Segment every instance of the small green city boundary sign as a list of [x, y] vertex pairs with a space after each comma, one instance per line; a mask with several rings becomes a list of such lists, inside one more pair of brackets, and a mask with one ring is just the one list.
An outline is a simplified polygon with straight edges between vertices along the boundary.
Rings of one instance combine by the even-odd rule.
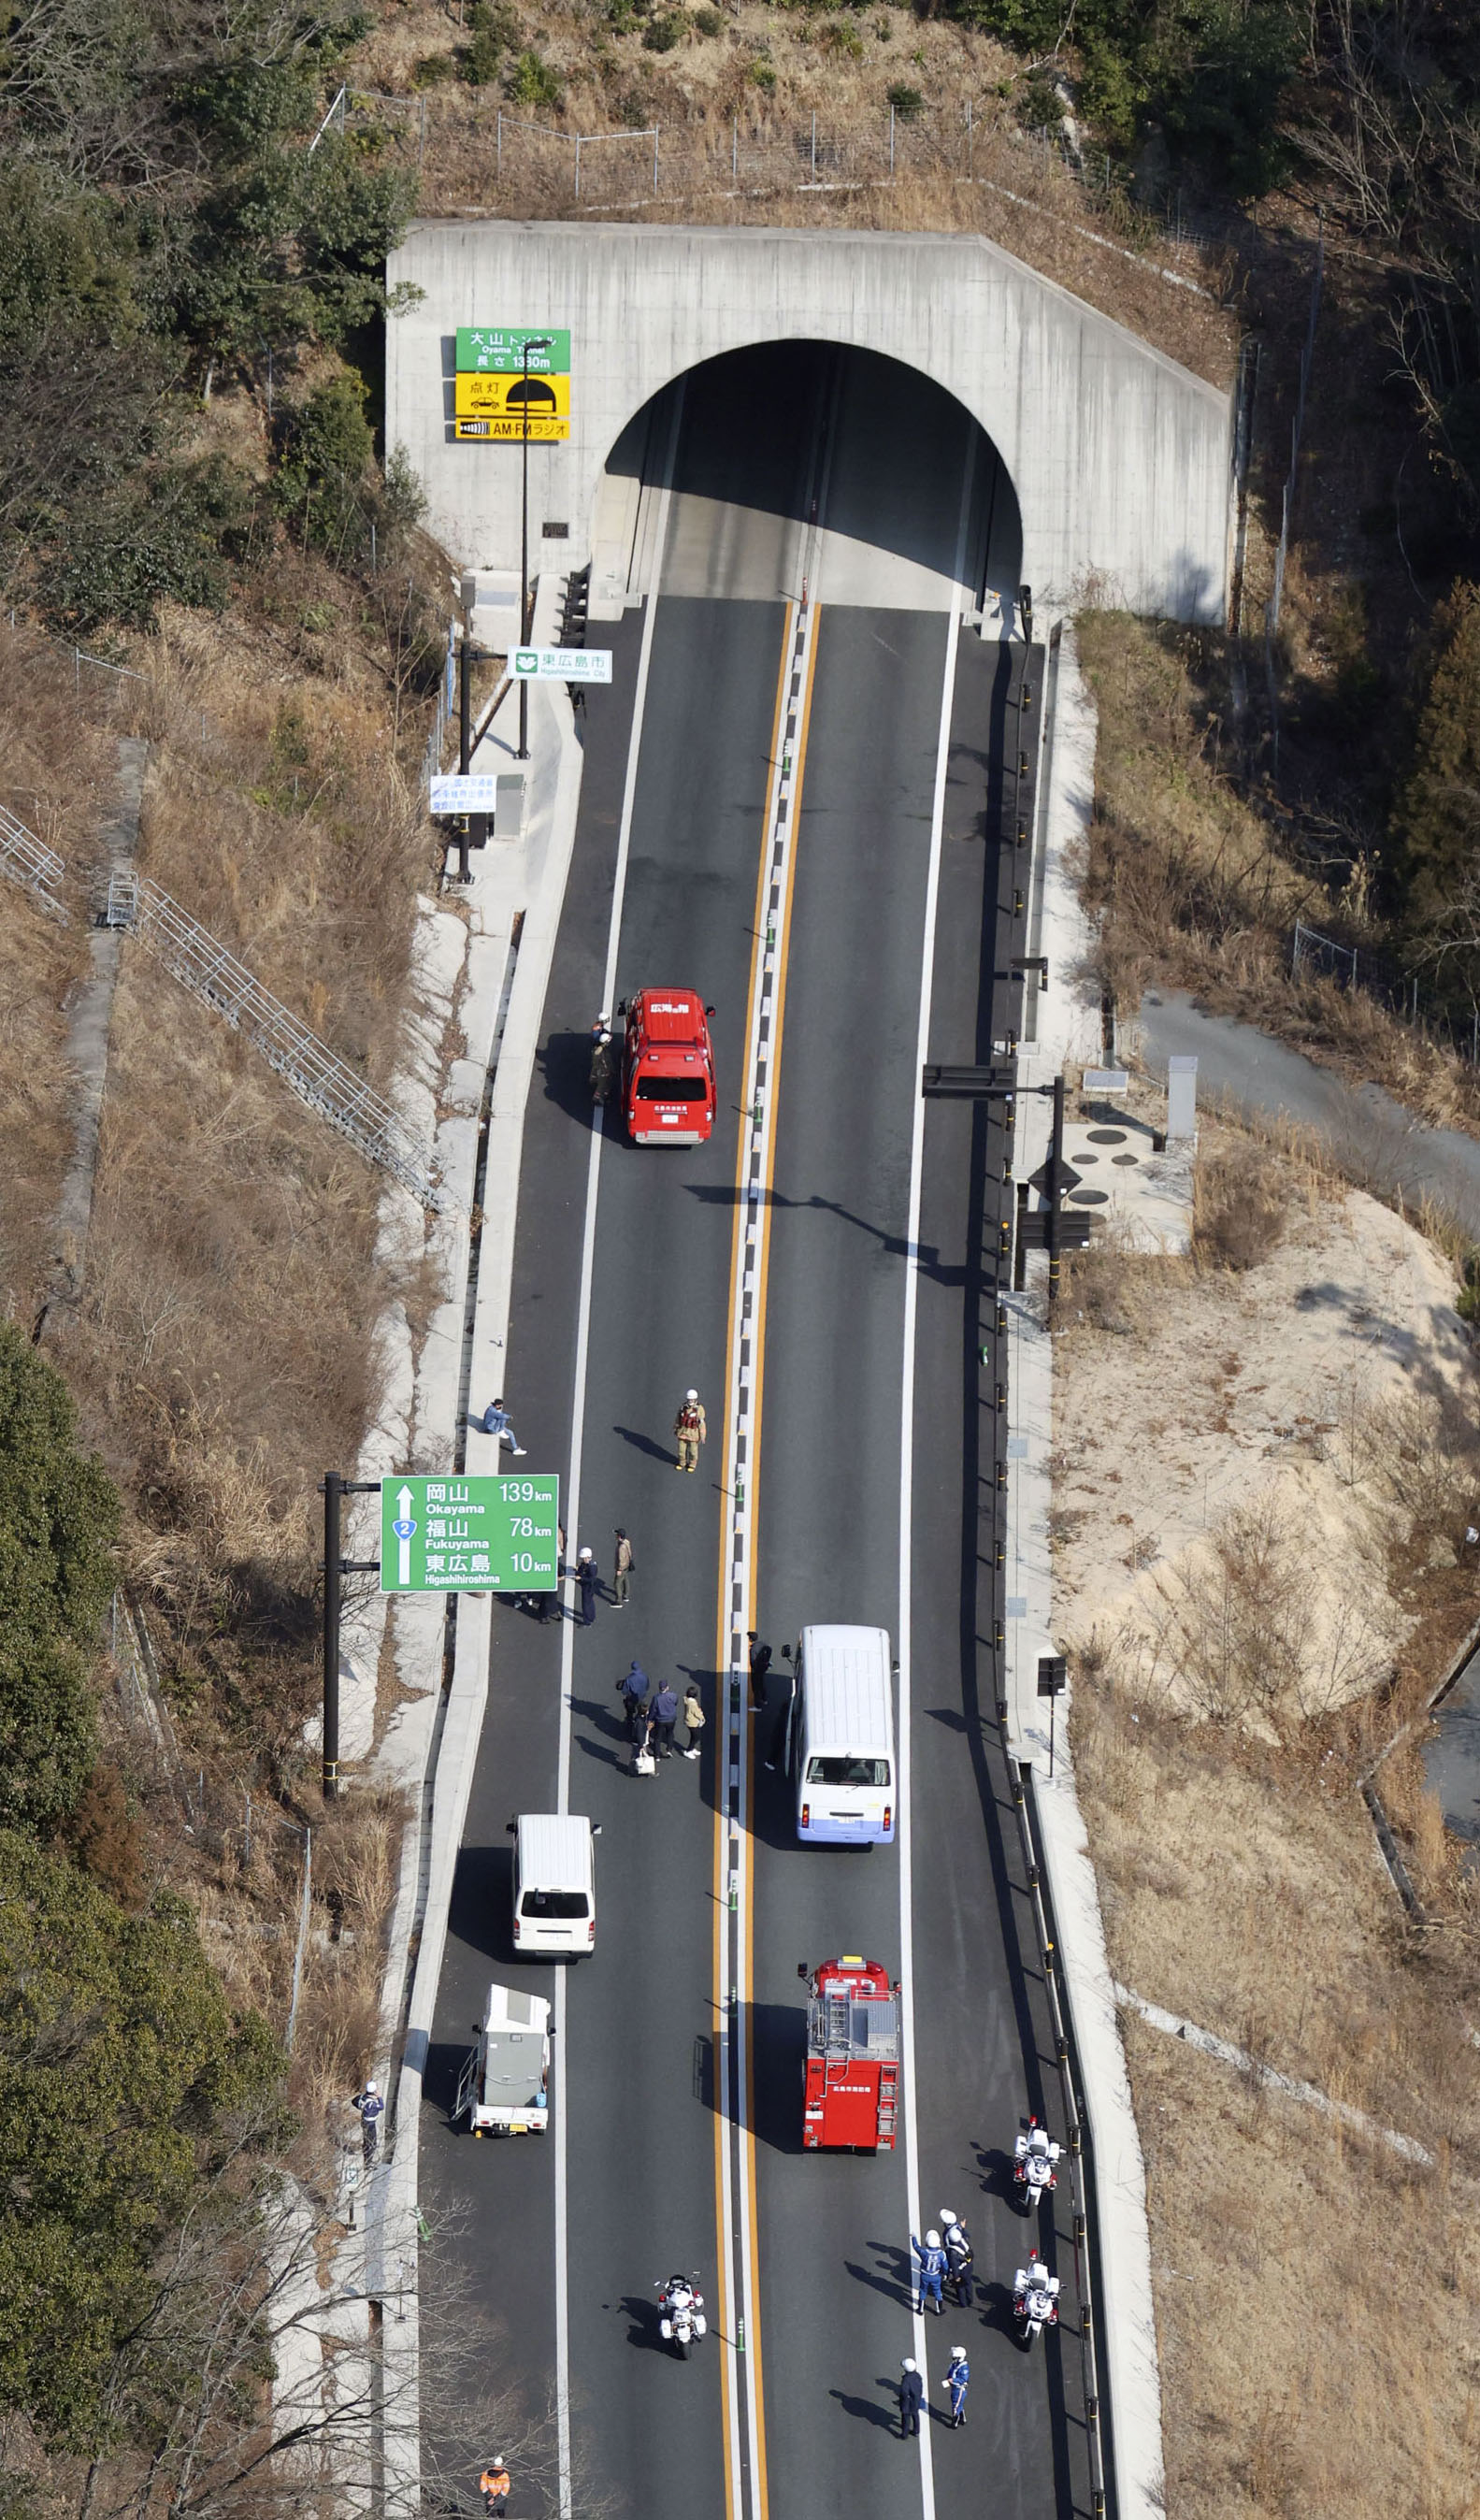
[[528, 349], [527, 372], [533, 376], [570, 373], [570, 330], [546, 328], [517, 329], [458, 327], [456, 334], [456, 369], [459, 374], [480, 373], [516, 374], [525, 372], [525, 344], [538, 338], [545, 346]]
[[453, 1476], [436, 1477], [395, 1475], [381, 1480], [381, 1589], [382, 1593], [479, 1591], [550, 1592], [558, 1587], [559, 1475]]

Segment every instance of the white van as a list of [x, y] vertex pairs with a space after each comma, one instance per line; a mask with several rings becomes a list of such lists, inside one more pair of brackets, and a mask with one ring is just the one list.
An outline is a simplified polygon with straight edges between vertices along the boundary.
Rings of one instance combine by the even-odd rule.
[[803, 1630], [798, 1643], [789, 1738], [791, 1771], [796, 1790], [798, 1836], [805, 1841], [862, 1844], [893, 1841], [897, 1804], [890, 1646], [887, 1631], [857, 1626], [814, 1626]]
[[582, 1957], [594, 1947], [596, 1929], [595, 1840], [601, 1829], [584, 1817], [569, 1815], [521, 1815], [508, 1823], [515, 1840], [513, 1878], [513, 1941], [519, 1958]]

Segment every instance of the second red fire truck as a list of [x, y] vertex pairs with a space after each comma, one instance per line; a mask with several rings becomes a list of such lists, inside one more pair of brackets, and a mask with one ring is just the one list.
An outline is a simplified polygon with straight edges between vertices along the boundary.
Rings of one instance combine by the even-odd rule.
[[881, 1964], [846, 1954], [810, 1971], [803, 1961], [797, 1972], [809, 1981], [803, 2147], [893, 2150], [896, 2138], [901, 2052], [898, 1986]]

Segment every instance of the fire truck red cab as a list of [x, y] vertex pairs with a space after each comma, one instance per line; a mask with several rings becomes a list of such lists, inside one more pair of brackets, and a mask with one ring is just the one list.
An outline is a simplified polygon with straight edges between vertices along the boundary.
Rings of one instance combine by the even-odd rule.
[[[896, 2141], [900, 2066], [899, 1991], [882, 1965], [853, 1955], [825, 1962], [810, 1974], [804, 2092], [803, 2148], [893, 2149]], [[798, 1973], [807, 1978], [807, 1964], [802, 1962]]]
[[707, 1142], [712, 1132], [717, 1102], [706, 1007], [695, 991], [680, 988], [649, 988], [638, 992], [627, 1005], [623, 1066], [623, 1110], [633, 1143], [688, 1146]]

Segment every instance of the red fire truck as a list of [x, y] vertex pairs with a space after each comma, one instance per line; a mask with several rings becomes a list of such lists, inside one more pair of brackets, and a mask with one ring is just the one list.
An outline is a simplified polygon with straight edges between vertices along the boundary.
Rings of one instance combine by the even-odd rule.
[[707, 1142], [712, 1132], [717, 1107], [708, 1014], [713, 1012], [693, 989], [646, 987], [617, 1010], [625, 1015], [622, 1084], [623, 1112], [634, 1144], [691, 1146]]
[[803, 1961], [797, 1972], [809, 1981], [803, 2140], [805, 2149], [831, 2147], [892, 2151], [896, 2140], [900, 2065], [899, 1990], [881, 1964], [846, 1955], [810, 1972]]

